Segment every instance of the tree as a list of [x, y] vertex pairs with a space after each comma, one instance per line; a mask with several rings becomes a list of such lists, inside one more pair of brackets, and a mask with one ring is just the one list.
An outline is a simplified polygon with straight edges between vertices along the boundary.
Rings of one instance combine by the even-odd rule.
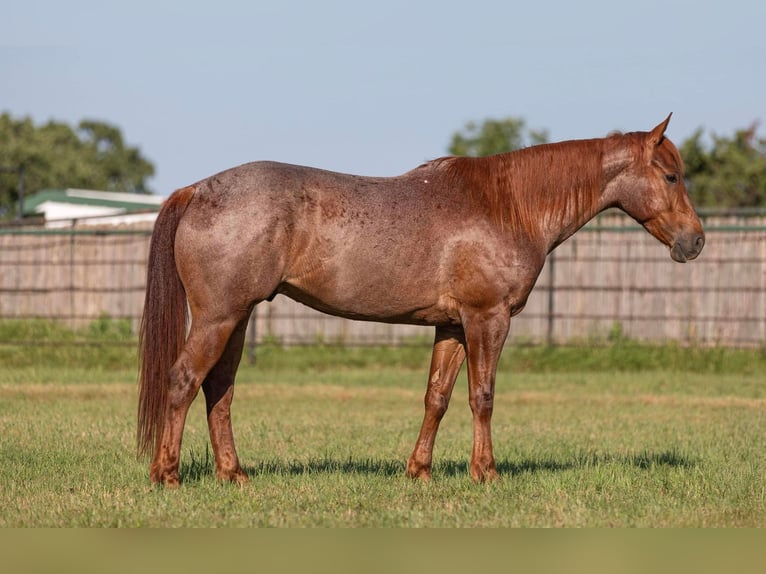
[[737, 130], [732, 138], [711, 135], [712, 145], [706, 146], [703, 141], [703, 128], [699, 129], [681, 145], [680, 152], [684, 160], [687, 184], [691, 198], [696, 205], [708, 207], [766, 207], [766, 139], [757, 137], [757, 122], [748, 128]]
[[[757, 135], [758, 124], [754, 123], [749, 128], [736, 130], [733, 137], [710, 135], [710, 145], [706, 143], [705, 132], [701, 127], [689, 138], [678, 148], [685, 162], [687, 186], [693, 201], [697, 206], [722, 208], [753, 207], [766, 208], [766, 139]], [[548, 142], [547, 130], [528, 130], [523, 119], [510, 117], [502, 120], [486, 119], [480, 124], [473, 122], [467, 123], [462, 130], [453, 134], [448, 152], [452, 154], [478, 157], [511, 151], [532, 145]]]
[[548, 134], [546, 130], [527, 130], [525, 122], [522, 118], [509, 117], [501, 120], [486, 119], [480, 125], [474, 122], [468, 122], [462, 131], [454, 133], [448, 151], [454, 155], [479, 157], [512, 151], [518, 149], [532, 145], [542, 144], [548, 142]]
[[17, 200], [17, 175], [13, 171], [23, 166], [26, 191], [30, 193], [47, 188], [82, 188], [140, 193], [152, 193], [146, 183], [147, 178], [154, 174], [154, 165], [142, 156], [138, 148], [125, 145], [121, 132], [117, 127], [103, 122], [84, 120], [74, 129], [63, 123], [52, 121], [40, 126], [35, 126], [30, 118], [14, 119], [6, 112], [0, 115], [0, 166], [11, 171], [0, 173], [0, 211], [13, 212], [13, 205]]

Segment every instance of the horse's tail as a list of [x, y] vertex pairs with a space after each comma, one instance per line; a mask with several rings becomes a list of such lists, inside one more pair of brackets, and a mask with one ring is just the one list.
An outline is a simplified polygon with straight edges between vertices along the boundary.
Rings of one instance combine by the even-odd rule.
[[174, 254], [175, 238], [177, 227], [195, 191], [194, 187], [187, 187], [178, 190], [167, 199], [159, 213], [152, 234], [148, 261], [145, 300], [139, 335], [140, 374], [137, 435], [137, 448], [139, 457], [157, 451], [162, 435], [170, 381], [170, 369], [180, 354], [185, 340], [188, 315], [186, 296], [184, 288], [177, 271]]

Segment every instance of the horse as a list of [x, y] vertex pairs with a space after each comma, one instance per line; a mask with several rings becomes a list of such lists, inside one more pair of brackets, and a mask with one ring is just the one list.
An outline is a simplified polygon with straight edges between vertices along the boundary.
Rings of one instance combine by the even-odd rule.
[[669, 248], [670, 258], [681, 263], [699, 256], [706, 238], [686, 190], [682, 160], [674, 144], [664, 135], [671, 115], [649, 132], [616, 133], [603, 138], [557, 142], [481, 158], [443, 157], [395, 177], [364, 177], [275, 162], [253, 162], [229, 169], [174, 192], [161, 207], [151, 238], [144, 309], [139, 333], [140, 369], [137, 439], [139, 456], [151, 455], [149, 481], [171, 487], [179, 485], [179, 462], [186, 412], [202, 387], [217, 479], [242, 483], [247, 481], [236, 452], [230, 414], [235, 378], [243, 349], [248, 319], [256, 304], [282, 294], [324, 313], [357, 320], [434, 326], [435, 332], [421, 428], [405, 469], [408, 477], [430, 480], [434, 441], [460, 369], [466, 359], [473, 432], [470, 475], [477, 483], [497, 478], [491, 434], [496, 368], [513, 317], [522, 311], [548, 254], [602, 210], [619, 207]]

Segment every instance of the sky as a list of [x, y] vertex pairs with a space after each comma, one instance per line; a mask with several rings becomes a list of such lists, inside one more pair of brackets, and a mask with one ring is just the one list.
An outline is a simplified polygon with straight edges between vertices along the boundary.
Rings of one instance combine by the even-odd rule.
[[552, 141], [606, 136], [612, 130], [647, 131], [674, 112], [667, 134], [678, 144], [702, 127], [709, 133], [728, 135], [766, 117], [766, 3], [762, 0], [643, 0], [513, 1], [509, 0], [261, 1], [170, 1], [0, 0], [3, 19], [0, 41], [0, 111], [41, 124], [53, 119], [75, 126], [83, 119], [97, 119], [119, 126], [128, 145], [136, 146], [157, 168], [148, 186], [161, 195], [233, 166], [253, 160], [275, 160], [364, 175], [396, 175], [446, 153], [452, 135], [468, 121], [522, 117], [531, 129], [546, 129]]

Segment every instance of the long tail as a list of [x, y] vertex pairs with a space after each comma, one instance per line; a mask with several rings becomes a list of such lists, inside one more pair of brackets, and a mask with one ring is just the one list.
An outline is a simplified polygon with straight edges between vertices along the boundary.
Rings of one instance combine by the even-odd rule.
[[172, 194], [164, 204], [156, 221], [150, 244], [145, 300], [139, 336], [140, 376], [137, 433], [137, 448], [139, 457], [156, 452], [162, 436], [170, 379], [170, 369], [180, 354], [185, 339], [188, 314], [185, 290], [178, 274], [174, 257], [175, 236], [178, 225], [194, 193], [194, 187], [185, 187]]

